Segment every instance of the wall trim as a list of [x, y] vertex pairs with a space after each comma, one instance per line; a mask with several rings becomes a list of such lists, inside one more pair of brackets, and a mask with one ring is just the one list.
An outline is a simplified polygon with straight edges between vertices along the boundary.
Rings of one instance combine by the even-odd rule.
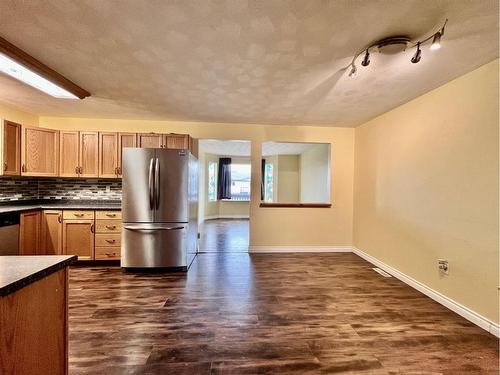
[[424, 284], [405, 274], [361, 250], [355, 247], [352, 247], [352, 251], [357, 255], [387, 272], [401, 281], [417, 290], [444, 306], [483, 329], [496, 336], [496, 337], [500, 337], [500, 326], [472, 310], [464, 306], [452, 299], [438, 292]]
[[249, 253], [325, 253], [348, 252], [352, 252], [352, 248], [349, 246], [249, 246]]
[[204, 217], [204, 220], [223, 219], [249, 219], [249, 215], [212, 215]]

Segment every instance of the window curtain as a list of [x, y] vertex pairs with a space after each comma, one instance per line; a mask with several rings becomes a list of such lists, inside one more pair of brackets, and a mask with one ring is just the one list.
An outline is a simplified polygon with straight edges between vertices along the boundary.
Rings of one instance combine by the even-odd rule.
[[265, 159], [262, 159], [261, 162], [261, 201], [264, 201], [265, 197], [265, 167], [266, 163]]
[[219, 158], [218, 170], [217, 193], [217, 200], [226, 199], [231, 199], [231, 158]]

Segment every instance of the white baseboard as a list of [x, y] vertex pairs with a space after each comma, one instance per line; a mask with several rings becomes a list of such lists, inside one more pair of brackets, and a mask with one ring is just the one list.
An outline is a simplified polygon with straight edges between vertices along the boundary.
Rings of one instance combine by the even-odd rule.
[[471, 310], [450, 298], [436, 291], [422, 283], [405, 274], [377, 259], [369, 255], [356, 247], [352, 247], [352, 251], [357, 255], [387, 272], [401, 281], [419, 291], [444, 306], [473, 323], [494, 335], [500, 338], [500, 326], [479, 314]]
[[249, 246], [249, 253], [322, 253], [345, 252], [352, 252], [352, 248], [349, 246]]
[[222, 219], [249, 219], [249, 216], [247, 215], [213, 215], [209, 216], [207, 216], [203, 219], [205, 220]]

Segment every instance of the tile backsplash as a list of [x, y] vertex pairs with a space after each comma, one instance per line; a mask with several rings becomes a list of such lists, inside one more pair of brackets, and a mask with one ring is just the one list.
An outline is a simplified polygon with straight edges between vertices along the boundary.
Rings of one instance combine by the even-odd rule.
[[90, 179], [35, 178], [15, 177], [5, 177], [0, 179], [0, 202], [16, 200], [51, 199], [68, 199], [73, 200], [77, 199], [86, 200], [121, 200], [122, 194], [122, 180]]

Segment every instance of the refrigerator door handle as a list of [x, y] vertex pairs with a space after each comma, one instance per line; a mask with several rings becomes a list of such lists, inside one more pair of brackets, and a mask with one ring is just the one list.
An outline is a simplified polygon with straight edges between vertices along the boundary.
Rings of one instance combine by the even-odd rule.
[[185, 226], [163, 227], [165, 226], [150, 227], [138, 226], [123, 226], [124, 229], [136, 231], [142, 231], [161, 230], [181, 230], [185, 228]]
[[160, 189], [161, 191], [159, 184], [160, 186], [160, 165], [159, 160], [160, 159], [156, 158], [155, 165], [155, 174], [154, 179], [155, 177], [155, 184], [154, 182], [156, 194], [155, 198], [156, 204], [156, 209], [159, 209], [160, 201]]
[[152, 158], [150, 159], [149, 170], [148, 186], [149, 192], [149, 197], [150, 209], [153, 210], [154, 208], [154, 180], [153, 182], [154, 176], [153, 177], [154, 171], [154, 159]]

